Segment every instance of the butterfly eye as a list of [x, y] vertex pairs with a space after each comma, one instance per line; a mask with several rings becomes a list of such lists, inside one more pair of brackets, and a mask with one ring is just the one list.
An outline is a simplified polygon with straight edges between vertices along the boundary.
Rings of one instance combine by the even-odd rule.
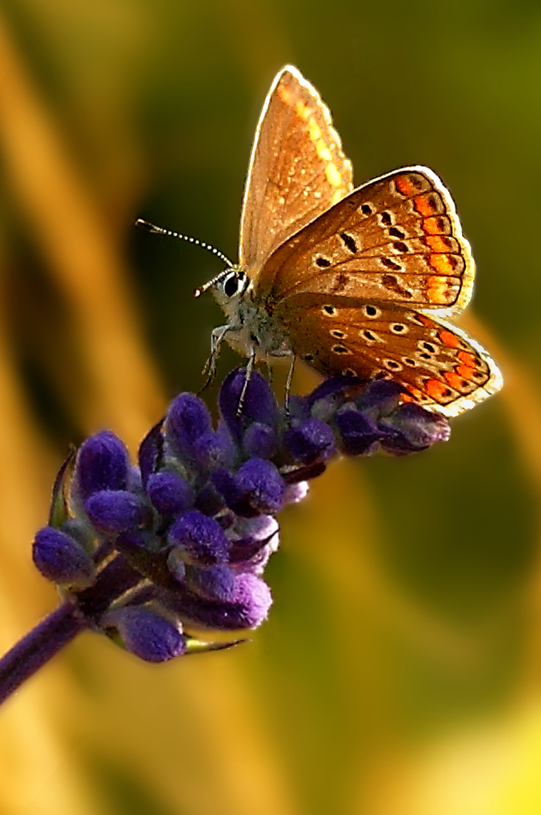
[[233, 271], [223, 279], [222, 286], [223, 291], [227, 297], [232, 297], [238, 294], [242, 294], [247, 287], [249, 280], [248, 276], [244, 272], [238, 271]]

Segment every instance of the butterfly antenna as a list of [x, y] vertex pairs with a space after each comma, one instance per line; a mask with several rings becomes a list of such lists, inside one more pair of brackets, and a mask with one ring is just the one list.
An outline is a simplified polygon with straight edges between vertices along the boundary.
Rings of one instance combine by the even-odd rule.
[[152, 224], [142, 219], [138, 219], [135, 223], [136, 227], [143, 229], [151, 233], [158, 234], [179, 239], [201, 247], [209, 251], [226, 263], [228, 268], [220, 273], [210, 281], [194, 291], [194, 296], [198, 297], [211, 287], [223, 276], [228, 273], [230, 269], [235, 269], [236, 265], [229, 260], [225, 254], [211, 245], [204, 242], [196, 238]]

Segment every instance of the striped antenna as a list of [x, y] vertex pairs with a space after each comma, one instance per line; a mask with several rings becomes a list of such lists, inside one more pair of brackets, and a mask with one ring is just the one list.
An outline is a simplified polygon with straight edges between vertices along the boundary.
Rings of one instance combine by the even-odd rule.
[[229, 275], [232, 271], [235, 272], [237, 267], [233, 266], [226, 269], [221, 272], [209, 281], [201, 286], [194, 290], [194, 297], [198, 298], [209, 289], [213, 287], [217, 283], [221, 280]]
[[[143, 229], [151, 233], [158, 234], [179, 239], [201, 247], [211, 252], [227, 264], [228, 268], [235, 268], [235, 265], [219, 250], [212, 246], [191, 236], [185, 235], [150, 223], [142, 219], [138, 219], [135, 223], [136, 227]], [[195, 291], [200, 293], [200, 289]]]

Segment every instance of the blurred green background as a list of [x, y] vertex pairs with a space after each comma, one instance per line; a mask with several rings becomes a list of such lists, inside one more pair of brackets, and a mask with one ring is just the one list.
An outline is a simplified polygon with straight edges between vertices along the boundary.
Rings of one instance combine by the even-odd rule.
[[[191, 291], [221, 268], [211, 256], [186, 245], [138, 233], [132, 226], [138, 216], [199, 237], [235, 258], [242, 188], [257, 117], [272, 78], [286, 61], [297, 65], [330, 105], [358, 184], [404, 164], [423, 163], [433, 168], [451, 189], [478, 265], [475, 299], [462, 323], [482, 340], [502, 366], [506, 385], [502, 393], [453, 422], [452, 441], [404, 461], [384, 457], [336, 463], [313, 486], [309, 500], [283, 513], [282, 547], [267, 571], [275, 599], [270, 619], [244, 648], [155, 667], [144, 665], [94, 634], [83, 635], [4, 706], [0, 731], [0, 812], [4, 815], [324, 815], [535, 815], [541, 811], [541, 694], [539, 518], [541, 468], [539, 191], [541, 179], [541, 5], [535, 0], [457, 0], [453, 3], [296, 0], [121, 0], [3, 0], [0, 4], [0, 420], [0, 639], [4, 651], [55, 604], [55, 593], [31, 566], [30, 547], [34, 531], [46, 521], [50, 486], [69, 444], [104, 426], [125, 437], [131, 452], [177, 390], [199, 390], [211, 329], [223, 319], [210, 296], [194, 302]], [[305, 389], [316, 380], [301, 370], [295, 387]], [[220, 361], [222, 375], [237, 361], [231, 352]]]

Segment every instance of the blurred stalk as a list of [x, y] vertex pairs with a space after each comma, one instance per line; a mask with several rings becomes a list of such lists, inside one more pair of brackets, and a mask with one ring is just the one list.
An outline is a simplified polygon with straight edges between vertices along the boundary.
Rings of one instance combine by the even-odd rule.
[[532, 566], [529, 590], [524, 593], [524, 605], [527, 609], [529, 620], [528, 632], [530, 636], [527, 648], [529, 653], [523, 664], [523, 684], [517, 686], [517, 699], [523, 699], [531, 693], [534, 698], [539, 698], [541, 677], [541, 549], [541, 447], [541, 394], [531, 375], [479, 322], [468, 313], [467, 318], [460, 320], [469, 330], [491, 349], [503, 373], [504, 385], [501, 396], [505, 401], [509, 415], [511, 428], [524, 469], [529, 474], [529, 482], [535, 495], [535, 504], [538, 513], [536, 534], [537, 550], [538, 554]]
[[[58, 463], [52, 450], [35, 424], [22, 389], [8, 332], [7, 305], [4, 298], [6, 261], [3, 237], [0, 233], [0, 503], [0, 618], [0, 650], [4, 652], [49, 608], [55, 604], [55, 593], [36, 572], [31, 560], [31, 543], [35, 530], [47, 519], [50, 489]], [[82, 797], [76, 759], [66, 753], [50, 724], [55, 717], [54, 692], [65, 701], [69, 695], [63, 671], [58, 663], [35, 683], [30, 683], [23, 698], [15, 698], [3, 709], [0, 745], [1, 786], [0, 809], [4, 815], [29, 815], [36, 810], [36, 777], [49, 780], [39, 808], [44, 815], [76, 811], [81, 815], [97, 810], [85, 801], [92, 801], [88, 789]], [[61, 763], [64, 771], [57, 773]]]
[[[7, 606], [1, 609], [0, 647], [5, 648], [35, 620], [35, 615], [43, 612], [44, 608], [39, 602], [44, 600], [36, 590], [29, 590], [37, 576], [30, 557], [30, 543], [36, 530], [47, 519], [50, 489], [57, 466], [53, 452], [35, 424], [22, 390], [14, 357], [14, 351], [8, 331], [7, 306], [4, 295], [6, 259], [3, 244], [0, 248], [0, 435], [0, 514], [2, 518], [0, 529], [0, 598]], [[9, 606], [25, 596], [24, 609], [26, 622], [21, 620], [22, 630], [16, 625], [11, 626]], [[45, 598], [51, 594], [49, 587], [43, 586]], [[0, 244], [5, 243], [0, 233]]]
[[128, 272], [69, 154], [61, 133], [40, 99], [12, 42], [4, 22], [0, 18], [0, 144], [4, 154], [4, 164], [12, 192], [43, 254], [49, 271], [71, 311], [75, 339], [85, 364], [90, 385], [89, 392], [78, 406], [84, 429], [88, 432], [106, 425], [118, 433], [132, 449], [164, 409], [161, 391], [142, 341], [128, 284]]

